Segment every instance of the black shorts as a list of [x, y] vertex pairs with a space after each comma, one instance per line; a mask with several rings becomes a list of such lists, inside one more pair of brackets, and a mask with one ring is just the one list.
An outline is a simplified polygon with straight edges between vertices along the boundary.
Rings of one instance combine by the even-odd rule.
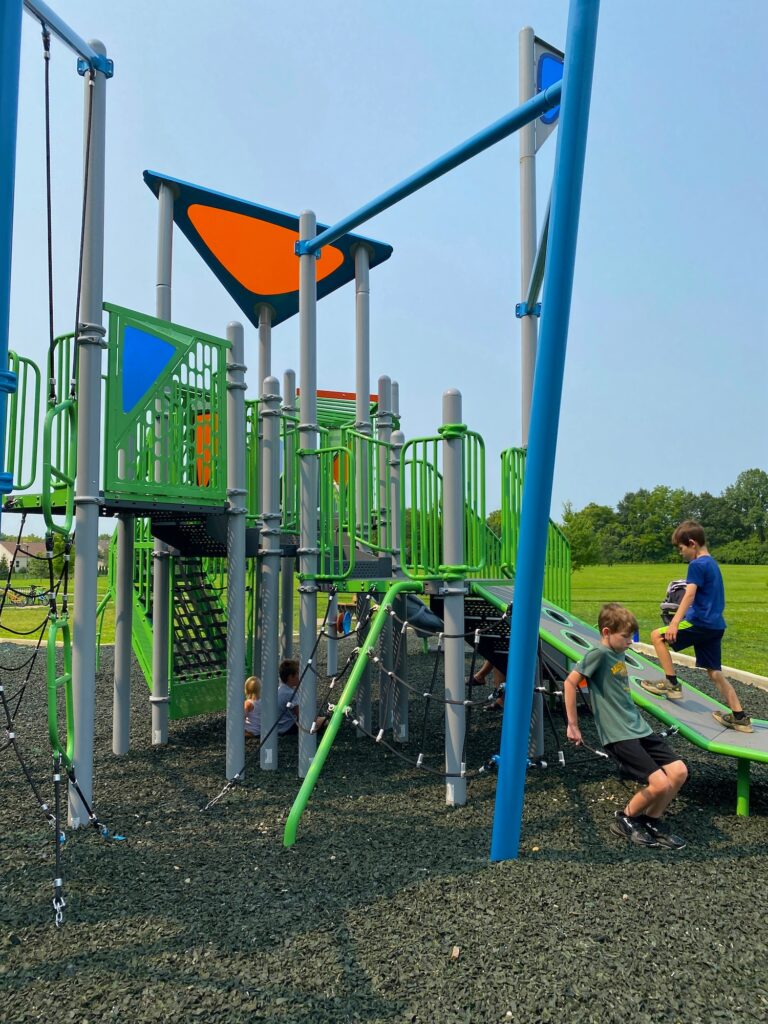
[[680, 756], [670, 748], [664, 739], [656, 734], [651, 734], [642, 738], [626, 740], [605, 744], [606, 751], [614, 758], [625, 773], [640, 781], [647, 782], [649, 776], [663, 766], [681, 760]]
[[[691, 625], [683, 622], [678, 629], [676, 640], [668, 645], [675, 651], [680, 651], [692, 646], [696, 657], [696, 666], [705, 669], [720, 670], [722, 666], [721, 657], [721, 641], [725, 630], [713, 630]], [[661, 630], [662, 636], [665, 630]]]

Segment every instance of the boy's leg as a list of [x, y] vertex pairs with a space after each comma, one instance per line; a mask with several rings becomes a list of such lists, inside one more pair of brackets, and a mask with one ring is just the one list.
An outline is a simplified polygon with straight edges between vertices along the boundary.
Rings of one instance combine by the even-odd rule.
[[733, 685], [726, 679], [721, 670], [708, 668], [706, 670], [711, 681], [715, 684], [723, 699], [732, 712], [739, 713], [743, 711], [741, 703]]
[[669, 785], [667, 791], [659, 795], [649, 803], [645, 810], [641, 812], [652, 818], [657, 819], [661, 818], [668, 807], [676, 797], [688, 777], [688, 772], [683, 760], [678, 760], [663, 766], [658, 769], [666, 775]]
[[664, 638], [663, 630], [659, 629], [655, 629], [651, 633], [650, 637], [656, 656], [659, 661], [663, 672], [668, 676], [675, 675], [674, 667], [669, 648]]

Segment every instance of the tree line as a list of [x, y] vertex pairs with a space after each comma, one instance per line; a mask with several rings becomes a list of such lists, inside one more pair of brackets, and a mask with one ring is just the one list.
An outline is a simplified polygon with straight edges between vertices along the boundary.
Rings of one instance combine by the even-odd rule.
[[673, 530], [684, 519], [694, 519], [703, 525], [711, 553], [722, 563], [768, 565], [768, 473], [760, 469], [746, 469], [719, 495], [703, 492], [699, 494], [680, 488], [671, 488], [663, 485], [626, 493], [615, 508], [592, 503], [577, 511], [568, 501], [564, 506], [561, 526], [570, 543], [573, 568], [597, 564], [677, 561], [677, 554], [671, 549], [670, 538]]

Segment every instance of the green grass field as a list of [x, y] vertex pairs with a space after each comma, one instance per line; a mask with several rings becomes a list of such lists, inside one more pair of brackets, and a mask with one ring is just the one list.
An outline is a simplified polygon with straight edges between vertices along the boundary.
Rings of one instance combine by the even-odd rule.
[[[589, 566], [574, 573], [572, 580], [572, 612], [588, 623], [595, 623], [600, 606], [607, 601], [618, 601], [630, 608], [639, 620], [641, 641], [649, 642], [649, 631], [661, 625], [659, 606], [670, 580], [685, 577], [687, 567], [683, 562], [659, 564], [618, 564], [611, 566]], [[723, 642], [723, 664], [768, 677], [768, 646], [765, 641], [768, 624], [768, 567], [726, 565], [722, 567], [726, 593], [725, 615], [728, 627]]]
[[[671, 579], [685, 577], [685, 564], [647, 564], [586, 567], [573, 574], [573, 613], [587, 622], [595, 623], [600, 605], [607, 601], [619, 601], [633, 610], [640, 624], [641, 640], [648, 642], [650, 630], [660, 625], [659, 604]], [[768, 645], [765, 638], [768, 625], [768, 566], [723, 566], [727, 605], [726, 616], [728, 627], [724, 640], [723, 661], [727, 665], [768, 677]], [[7, 606], [3, 613], [3, 625], [18, 630], [29, 630], [43, 622], [46, 616], [46, 607], [19, 609]], [[101, 637], [103, 644], [114, 644], [114, 603], [110, 601], [105, 612]], [[19, 588], [34, 584], [45, 590], [46, 580], [18, 578]], [[107, 586], [106, 577], [98, 577], [98, 601], [103, 597]], [[4, 628], [0, 628], [0, 638], [20, 639]], [[75, 591], [70, 580], [70, 596]], [[319, 614], [325, 605], [319, 604]]]

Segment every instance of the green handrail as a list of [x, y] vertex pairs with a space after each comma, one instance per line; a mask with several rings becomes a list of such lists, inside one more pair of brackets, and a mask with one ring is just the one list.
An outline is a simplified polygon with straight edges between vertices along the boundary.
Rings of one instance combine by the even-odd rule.
[[[515, 574], [524, 482], [526, 453], [524, 449], [512, 448], [502, 452], [502, 572], [513, 579]], [[571, 563], [569, 542], [557, 524], [549, 520], [543, 597], [569, 612], [571, 605]]]
[[113, 589], [109, 587], [101, 601], [97, 607], [96, 614], [97, 628], [96, 651], [96, 671], [98, 672], [100, 664], [100, 660], [101, 638], [106, 610], [110, 601], [113, 597]]
[[[9, 369], [17, 376], [17, 390], [10, 395], [7, 418], [6, 471], [11, 475], [14, 491], [28, 490], [34, 483], [37, 465], [39, 432], [41, 382], [40, 370], [33, 361], [9, 350]], [[34, 386], [31, 415], [27, 405], [31, 382]], [[23, 476], [25, 464], [28, 468], [29, 478]], [[26, 452], [31, 446], [31, 453]]]
[[404, 593], [422, 593], [423, 587], [415, 581], [398, 581], [386, 593], [373, 618], [366, 638], [359, 651], [357, 659], [310, 765], [307, 774], [297, 795], [287, 818], [284, 833], [284, 847], [290, 847], [295, 843], [300, 820], [307, 805], [340, 727], [346, 711], [354, 698], [359, 681], [368, 662], [368, 653], [376, 643], [385, 622], [389, 617], [388, 609], [396, 598]]
[[[43, 433], [42, 508], [47, 531], [67, 536], [71, 533], [74, 514], [74, 497], [77, 468], [77, 413], [75, 400], [68, 399], [48, 408], [45, 419]], [[59, 498], [64, 488], [65, 523], [61, 525], [54, 523], [52, 509], [54, 494]], [[55, 449], [56, 465], [55, 460], [51, 449]]]
[[341, 427], [341, 443], [354, 453], [358, 482], [365, 466], [365, 485], [362, 489], [365, 505], [357, 509], [357, 528], [354, 534], [355, 542], [360, 546], [379, 552], [395, 553], [392, 537], [392, 513], [390, 479], [390, 458], [393, 447], [391, 443], [356, 430], [352, 424]]
[[[303, 449], [299, 451], [299, 456], [316, 456], [318, 460], [319, 500], [318, 533], [318, 556], [317, 571], [313, 574], [300, 573], [299, 578], [303, 580], [313, 579], [340, 582], [348, 578], [355, 566], [355, 545], [351, 541], [356, 531], [355, 490], [355, 462], [351, 451], [343, 446], [329, 446], [316, 449]], [[345, 547], [348, 548], [348, 560], [345, 565]], [[345, 546], [345, 537], [350, 541]]]
[[[75, 739], [74, 712], [72, 689], [72, 667], [71, 638], [68, 618], [52, 618], [49, 626], [47, 647], [48, 729], [54, 760], [60, 756], [67, 770], [71, 769], [73, 763]], [[58, 728], [58, 691], [64, 689], [65, 702], [66, 742], [63, 750]], [[63, 674], [57, 675], [56, 668], [57, 654], [56, 641], [60, 632], [63, 639]]]
[[[484, 569], [487, 551], [485, 514], [485, 448], [481, 436], [458, 425], [446, 425], [442, 436], [411, 439], [403, 446], [400, 457], [401, 471], [401, 514], [402, 532], [401, 561], [403, 572], [412, 579], [442, 578], [448, 575], [467, 575], [480, 573]], [[438, 468], [442, 441], [448, 436], [461, 436], [463, 451], [463, 486], [465, 563], [460, 566], [445, 566], [442, 561], [443, 479]]]

